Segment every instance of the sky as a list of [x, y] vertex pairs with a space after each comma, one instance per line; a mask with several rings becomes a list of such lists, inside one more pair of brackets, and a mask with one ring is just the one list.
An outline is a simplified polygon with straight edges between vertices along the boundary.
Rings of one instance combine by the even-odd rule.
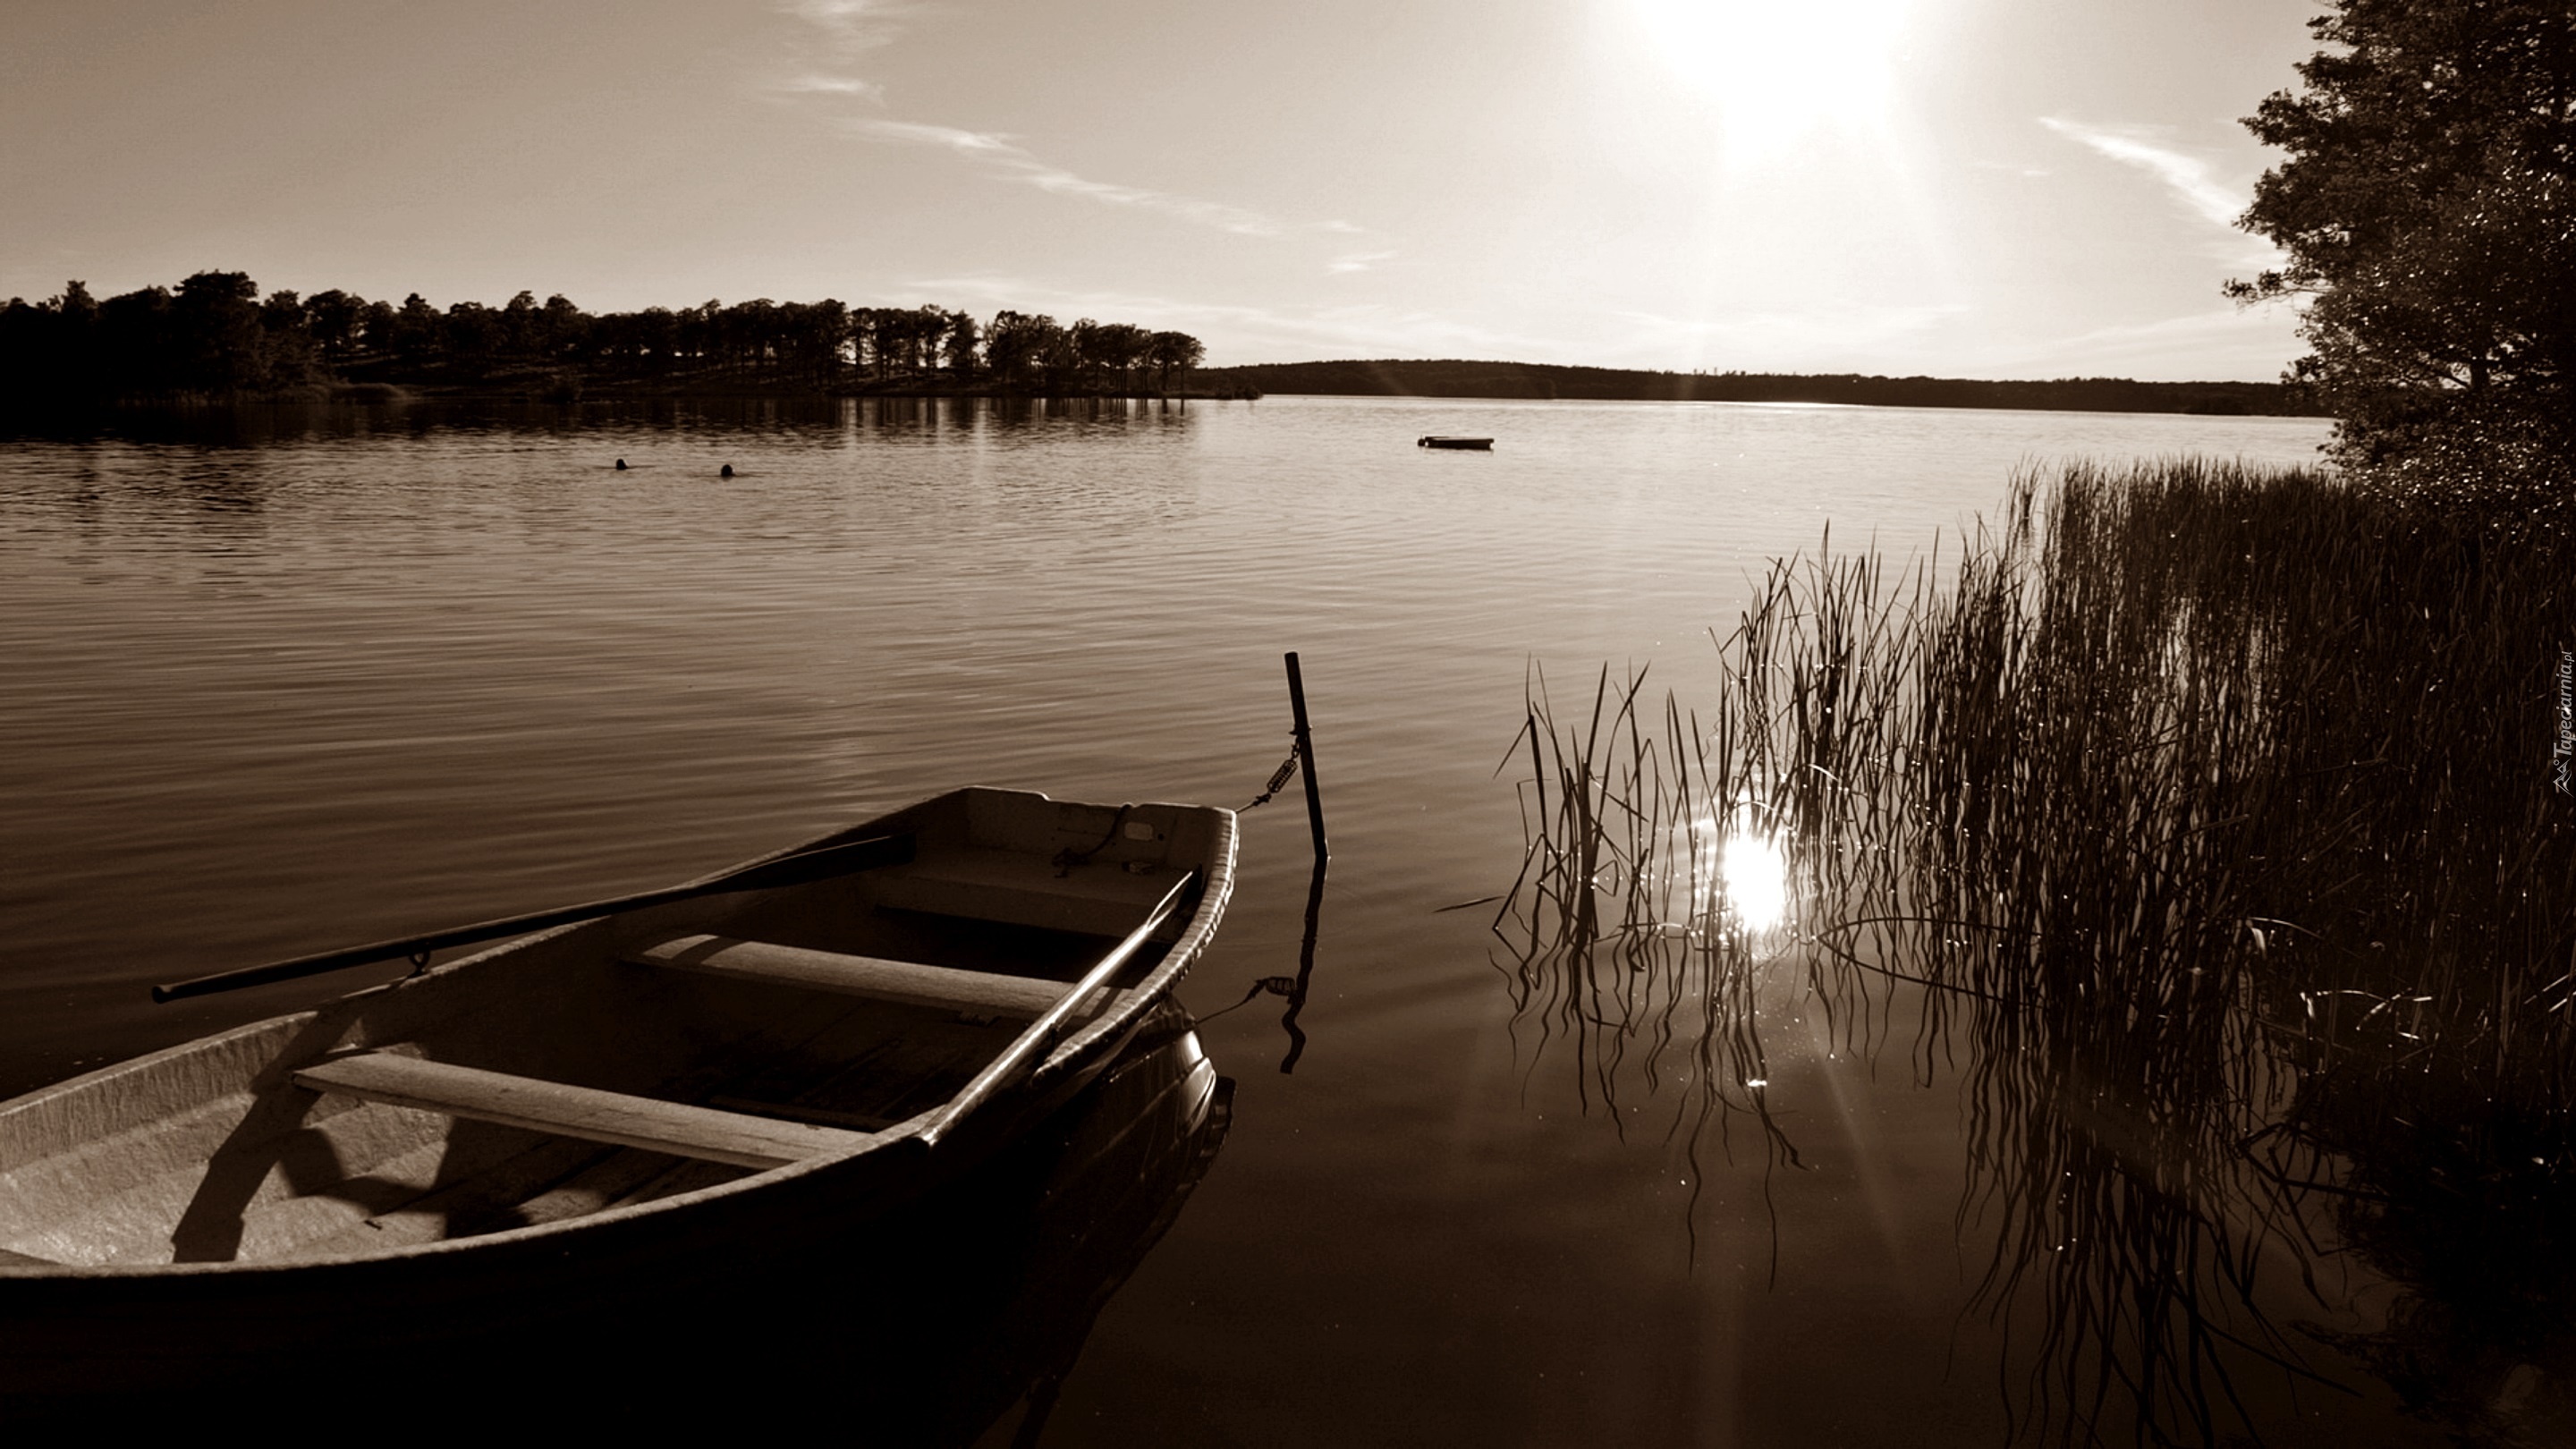
[[2287, 307], [2239, 310], [2219, 285], [2276, 263], [2274, 250], [2231, 224], [2269, 164], [2239, 120], [2295, 77], [2320, 0], [816, 0], [77, 0], [9, 0], [0, 12], [0, 291], [41, 301], [78, 277], [99, 297], [214, 269], [249, 272], [262, 287], [499, 304], [522, 288], [601, 311], [755, 298], [1038, 312], [1191, 332], [1217, 365], [1353, 357], [1460, 357], [1661, 369], [2272, 380], [2301, 351]]

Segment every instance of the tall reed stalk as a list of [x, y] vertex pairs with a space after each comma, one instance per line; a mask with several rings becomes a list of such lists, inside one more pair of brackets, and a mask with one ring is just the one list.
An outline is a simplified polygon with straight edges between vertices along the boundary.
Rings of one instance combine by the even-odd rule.
[[[1521, 738], [1529, 852], [1501, 918], [1519, 1019], [1568, 1047], [1588, 1098], [1687, 1085], [1671, 1126], [1691, 1139], [1750, 1112], [1776, 1165], [1797, 1155], [1770, 1108], [1761, 1022], [1764, 980], [1790, 980], [1824, 1007], [1842, 1043], [1876, 1050], [1898, 989], [1921, 998], [1913, 1057], [1926, 1075], [1965, 1048], [1971, 1192], [1960, 1213], [1995, 1236], [1976, 1300], [2001, 1318], [2043, 1325], [2006, 1370], [2019, 1429], [2035, 1440], [2216, 1441], [2247, 1416], [2234, 1375], [2259, 1362], [2306, 1374], [2301, 1346], [2254, 1307], [2266, 1253], [2312, 1274], [2324, 1254], [2351, 1250], [2413, 1294], [2388, 1333], [2346, 1341], [2428, 1411], [2475, 1430], [2501, 1378], [2545, 1359], [2576, 1375], [2576, 1251], [2576, 1054], [2576, 809], [2550, 786], [2559, 651], [2576, 645], [2576, 552], [2473, 516], [2346, 490], [2325, 476], [2180, 460], [2016, 478], [1999, 525], [1974, 532], [1950, 575], [1917, 567], [1898, 585], [1875, 553], [1777, 564], [1721, 648], [1723, 687], [1697, 711], [1601, 674], [1588, 715], [1561, 726], [1535, 679]], [[1714, 861], [1729, 832], [1776, 841], [1797, 907], [1784, 932], [1747, 930]]]

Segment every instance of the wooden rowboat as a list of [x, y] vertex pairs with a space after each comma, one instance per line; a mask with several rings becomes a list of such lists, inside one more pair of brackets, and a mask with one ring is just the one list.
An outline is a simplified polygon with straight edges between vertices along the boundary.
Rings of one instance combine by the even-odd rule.
[[1418, 446], [1426, 448], [1460, 450], [1491, 450], [1494, 440], [1490, 437], [1475, 437], [1426, 435], [1418, 439]]
[[1091, 806], [1022, 791], [962, 789], [633, 906], [566, 923], [311, 1010], [228, 1031], [0, 1103], [0, 1394], [6, 1403], [361, 1370], [392, 1355], [429, 1362], [518, 1342], [605, 1353], [619, 1363], [803, 1280], [847, 1282], [854, 1251], [882, 1260], [868, 1226], [975, 1170], [1069, 1101], [1153, 1021], [1185, 1020], [1168, 993], [1206, 948], [1232, 889], [1236, 828], [1231, 811], [1178, 805]]

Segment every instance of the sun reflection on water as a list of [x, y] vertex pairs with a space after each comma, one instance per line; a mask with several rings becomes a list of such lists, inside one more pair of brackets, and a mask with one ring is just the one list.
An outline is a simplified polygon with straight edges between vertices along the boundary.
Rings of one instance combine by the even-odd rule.
[[1727, 900], [1739, 922], [1749, 931], [1767, 931], [1780, 924], [1786, 914], [1787, 898], [1786, 864], [1776, 842], [1768, 836], [1741, 832], [1729, 835], [1722, 849], [1720, 869]]
[[1692, 849], [1700, 868], [1694, 908], [1696, 913], [1721, 912], [1725, 923], [1749, 934], [1762, 934], [1782, 925], [1788, 914], [1788, 866], [1776, 838], [1753, 823], [1745, 811], [1727, 819], [1705, 814], [1691, 821]]

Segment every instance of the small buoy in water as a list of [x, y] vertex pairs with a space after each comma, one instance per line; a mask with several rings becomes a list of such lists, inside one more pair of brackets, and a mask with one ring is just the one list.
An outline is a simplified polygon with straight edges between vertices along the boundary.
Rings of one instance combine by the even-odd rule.
[[720, 469], [720, 477], [726, 479], [732, 479], [735, 475], [735, 471], [730, 464], [725, 464]]
[[629, 467], [626, 461], [621, 457], [616, 460], [614, 468], [618, 471], [627, 471]]

